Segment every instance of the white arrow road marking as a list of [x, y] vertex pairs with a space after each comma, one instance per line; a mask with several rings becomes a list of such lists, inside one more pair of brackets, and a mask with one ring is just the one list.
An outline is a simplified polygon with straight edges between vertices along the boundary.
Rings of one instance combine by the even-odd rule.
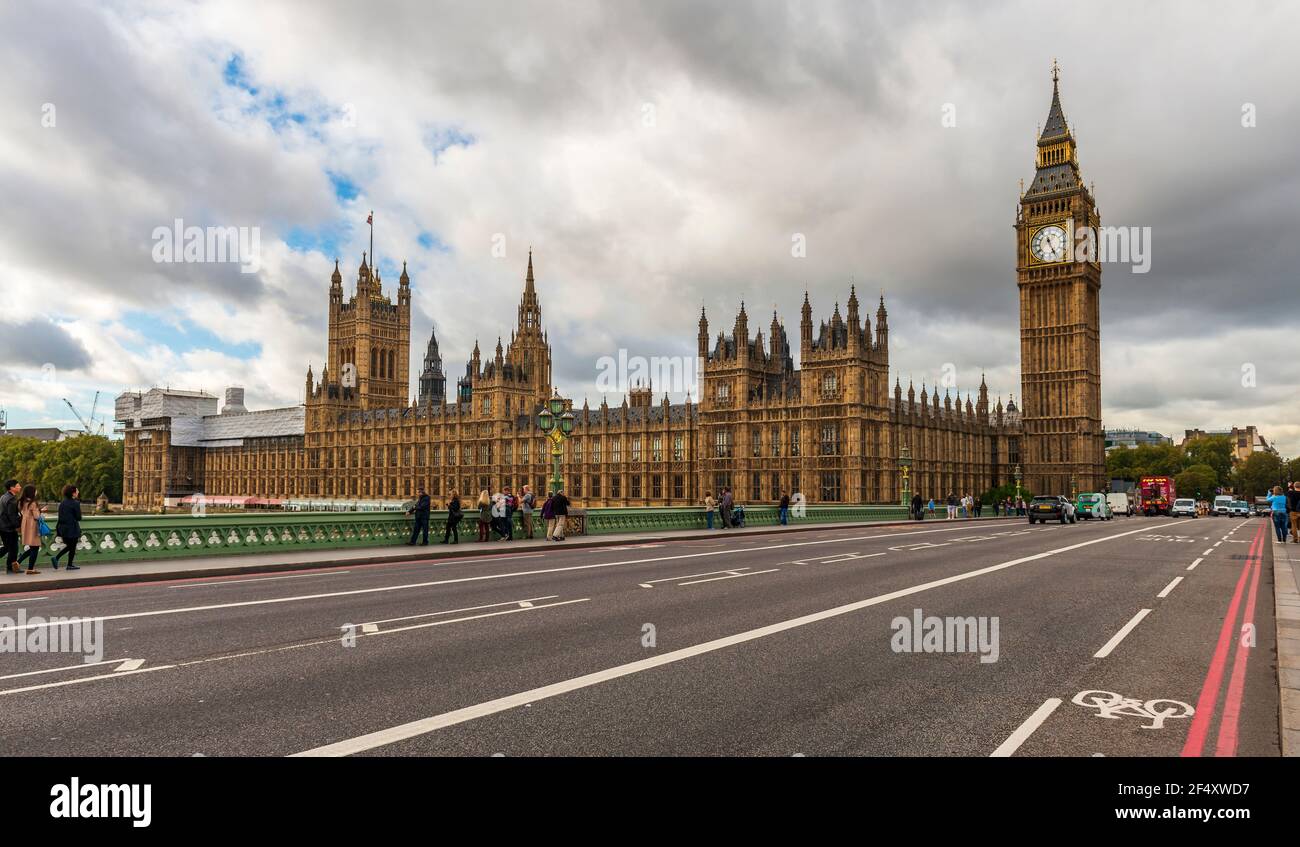
[[1033, 713], [992, 753], [989, 757], [1010, 757], [1046, 720], [1063, 702], [1061, 698], [1049, 698]]
[[374, 623], [363, 623], [361, 629], [363, 633], [375, 633], [379, 632], [379, 626]]
[[127, 659], [114, 669], [114, 673], [120, 673], [138, 670], [142, 666], [144, 665], [146, 660], [140, 659]]
[[1075, 550], [1142, 532], [1138, 529], [1097, 538], [958, 574], [709, 641], [455, 710], [303, 751], [295, 756], [342, 756], [363, 752], [436, 731], [440, 729], [535, 703], [539, 701], [791, 630], [941, 587]]
[[678, 583], [678, 586], [686, 586], [709, 582], [763, 574], [777, 571], [777, 568], [758, 571], [748, 571], [741, 573], [731, 573], [727, 575], [713, 577]]

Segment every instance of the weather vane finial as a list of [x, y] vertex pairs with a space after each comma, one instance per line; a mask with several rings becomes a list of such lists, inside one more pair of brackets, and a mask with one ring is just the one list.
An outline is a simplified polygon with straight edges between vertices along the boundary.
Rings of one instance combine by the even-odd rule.
[[1056, 59], [1054, 57], [1052, 67], [1052, 79], [1055, 84], [1059, 79], [1059, 66]]

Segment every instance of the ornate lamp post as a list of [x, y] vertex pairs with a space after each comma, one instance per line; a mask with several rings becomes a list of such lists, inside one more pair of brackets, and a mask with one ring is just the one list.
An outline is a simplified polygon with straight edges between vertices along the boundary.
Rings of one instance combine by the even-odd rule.
[[1016, 496], [1015, 497], [1017, 506], [1021, 498], [1021, 492], [1022, 472], [1020, 464], [1016, 464], [1014, 471], [1015, 487]]
[[912, 496], [910, 474], [910, 469], [913, 463], [910, 451], [910, 447], [905, 445], [901, 448], [898, 462], [901, 474], [902, 505], [906, 506], [910, 506]]
[[1071, 492], [1071, 500], [1077, 500], [1077, 488], [1076, 477], [1074, 473], [1072, 473], [1070, 478]]
[[538, 426], [551, 443], [552, 474], [549, 489], [552, 494], [559, 492], [562, 487], [560, 465], [564, 441], [570, 436], [574, 427], [574, 417], [571, 411], [565, 410], [564, 400], [559, 396], [557, 391], [538, 415]]

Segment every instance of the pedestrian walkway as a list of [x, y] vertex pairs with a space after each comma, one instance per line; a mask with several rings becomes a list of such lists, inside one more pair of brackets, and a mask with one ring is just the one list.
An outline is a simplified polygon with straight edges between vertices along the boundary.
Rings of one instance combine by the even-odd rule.
[[1277, 628], [1278, 672], [1280, 690], [1281, 736], [1283, 756], [1300, 757], [1300, 544], [1273, 541], [1275, 601], [1275, 619]]
[[[39, 575], [14, 574], [0, 575], [0, 594], [61, 589], [99, 585], [298, 570], [353, 565], [510, 554], [562, 546], [570, 548], [593, 548], [651, 544], [665, 541], [771, 535], [855, 528], [918, 527], [951, 526], [955, 521], [885, 521], [862, 523], [813, 523], [714, 530], [686, 530], [571, 537], [563, 542], [547, 542], [542, 537], [480, 543], [468, 540], [463, 528], [459, 545], [444, 545], [431, 539], [429, 546], [397, 544], [359, 548], [300, 550], [282, 552], [159, 559], [84, 565], [79, 571], [53, 570], [47, 557], [41, 558]], [[956, 522], [984, 523], [1017, 519], [987, 517], [962, 519]]]

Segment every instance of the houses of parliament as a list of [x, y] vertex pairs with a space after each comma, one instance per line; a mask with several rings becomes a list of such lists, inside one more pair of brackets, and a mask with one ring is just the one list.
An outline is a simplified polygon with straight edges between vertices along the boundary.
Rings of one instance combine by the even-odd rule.
[[[620, 405], [572, 408], [576, 423], [562, 459], [564, 488], [582, 506], [683, 506], [729, 486], [740, 503], [771, 503], [784, 493], [802, 493], [809, 503], [899, 503], [904, 487], [899, 457], [909, 456], [911, 489], [927, 498], [984, 491], [1011, 481], [1019, 468], [1025, 489], [1039, 494], [1102, 489], [1106, 481], [1100, 405], [1099, 263], [1075, 258], [1067, 237], [1079, 226], [1099, 226], [1099, 213], [1080, 173], [1073, 133], [1063, 114], [1055, 68], [1051, 106], [1037, 143], [1035, 179], [1020, 197], [1015, 216], [1016, 283], [1019, 289], [1023, 405], [992, 403], [983, 379], [975, 399], [890, 381], [888, 312], [882, 295], [872, 315], [850, 287], [844, 313], [814, 322], [814, 305], [805, 293], [796, 342], [775, 313], [765, 329], [741, 307], [731, 326], [714, 335], [703, 311], [698, 321], [701, 396], [676, 403], [654, 397], [649, 386], [632, 388]], [[545, 492], [550, 448], [536, 425], [536, 412], [553, 395], [552, 358], [530, 251], [514, 329], [485, 359], [477, 344], [463, 372], [449, 389], [436, 337], [430, 334], [413, 403], [409, 370], [411, 282], [404, 266], [393, 298], [364, 255], [348, 296], [337, 261], [328, 290], [328, 342], [319, 374], [307, 369], [301, 406], [249, 412], [238, 389], [228, 389], [223, 407], [208, 393], [157, 388], [118, 396], [115, 416], [124, 431], [124, 505], [150, 509], [197, 493], [216, 500], [401, 503], [423, 486], [435, 500], [527, 484]]]

